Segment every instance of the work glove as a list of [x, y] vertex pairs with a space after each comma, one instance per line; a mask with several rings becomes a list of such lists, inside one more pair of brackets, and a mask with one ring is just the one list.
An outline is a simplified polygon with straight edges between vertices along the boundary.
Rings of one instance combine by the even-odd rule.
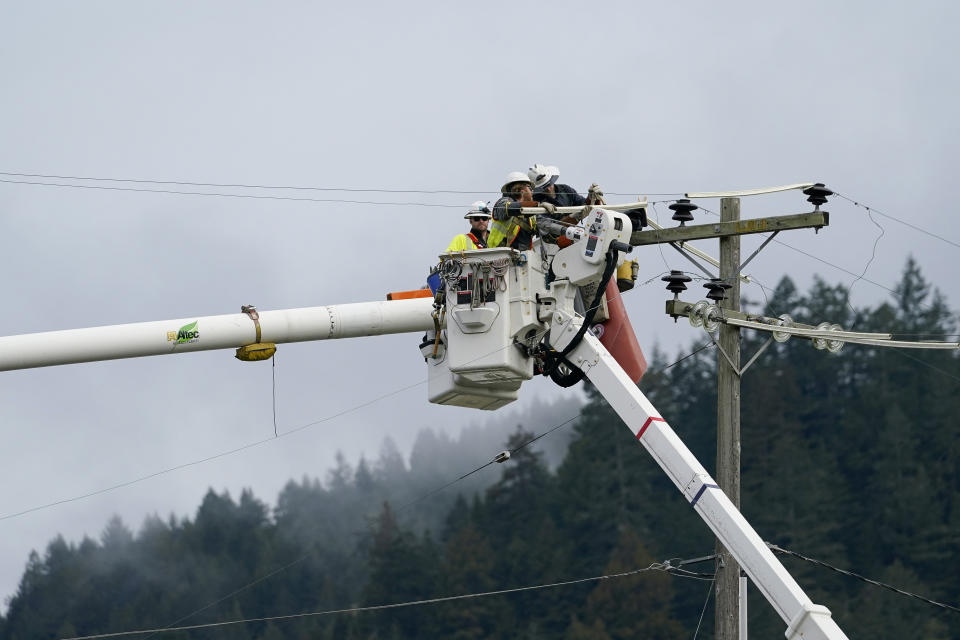
[[589, 188], [587, 201], [591, 204], [605, 204], [603, 197], [604, 194], [597, 183], [593, 183]]
[[538, 205], [544, 209], [546, 213], [551, 215], [556, 213], [556, 207], [554, 204], [547, 202], [542, 202]]

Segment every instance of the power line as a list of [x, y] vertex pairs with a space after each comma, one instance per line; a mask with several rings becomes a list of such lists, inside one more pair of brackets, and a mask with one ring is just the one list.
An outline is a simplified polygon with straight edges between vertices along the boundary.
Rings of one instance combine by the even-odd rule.
[[[226, 451], [221, 452], [204, 458], [177, 465], [88, 493], [48, 503], [13, 513], [0, 516], [0, 522], [63, 504], [74, 502], [128, 486], [182, 469], [194, 466], [241, 452], [296, 433], [318, 424], [332, 420], [428, 382], [430, 378], [428, 374], [428, 379], [419, 382], [404, 386], [376, 397], [372, 399], [336, 413], [281, 433], [275, 433], [275, 436], [263, 439]], [[513, 346], [507, 345], [477, 357], [467, 362], [473, 362]], [[467, 474], [472, 475], [490, 463]], [[546, 330], [538, 338], [546, 334]]]
[[102, 177], [57, 175], [5, 172], [0, 172], [0, 175], [16, 177], [50, 179], [75, 180], [99, 182], [115, 182], [139, 184], [191, 186], [200, 187], [233, 188], [335, 192], [373, 193], [432, 194], [486, 194], [491, 193], [490, 188], [476, 191], [439, 189], [430, 190], [422, 189], [351, 188], [347, 187], [324, 187], [289, 185], [279, 185], [236, 183], [195, 182], [188, 181]]
[[265, 444], [301, 431], [309, 427], [329, 421], [368, 406], [379, 401], [423, 384], [425, 380], [405, 386], [344, 410], [271, 437], [252, 442], [242, 446], [206, 457], [174, 466], [91, 492], [33, 507], [21, 511], [0, 516], [0, 521], [8, 520], [24, 515], [56, 506], [81, 500], [135, 484], [182, 469], [198, 465], [244, 451]]
[[960, 378], [929, 363], [912, 356], [903, 351], [898, 349], [893, 349], [894, 352], [906, 358], [922, 364], [947, 377], [952, 379], [957, 382], [960, 382]]
[[95, 190], [103, 190], [129, 192], [135, 192], [216, 197], [285, 201], [297, 201], [327, 203], [376, 205], [389, 206], [411, 206], [445, 208], [464, 208], [464, 204], [445, 204], [418, 202], [395, 202], [303, 197], [264, 195], [233, 193], [184, 191], [164, 189], [147, 189], [131, 187], [117, 187], [94, 185], [66, 184], [0, 179], [0, 183]]
[[261, 617], [184, 626], [127, 631], [62, 638], [61, 640], [92, 640], [133, 635], [137, 634], [185, 631], [259, 622], [271, 622], [348, 613], [360, 613], [418, 606], [461, 600], [501, 595], [560, 587], [632, 576], [651, 571], [663, 571], [668, 573], [662, 563], [652, 563], [648, 567], [617, 573], [551, 583], [491, 591], [410, 601], [399, 603], [310, 612], [277, 616]]
[[960, 244], [944, 237], [934, 233], [896, 217], [882, 212], [873, 207], [864, 204], [838, 192], [834, 192], [835, 195], [844, 199], [852, 203], [856, 206], [864, 208], [869, 212], [873, 212], [879, 215], [894, 221], [927, 235], [940, 240], [955, 247], [960, 248]]
[[[162, 185], [173, 185], [202, 187], [308, 191], [331, 192], [421, 194], [452, 194], [479, 195], [495, 193], [490, 188], [475, 190], [433, 189], [403, 189], [305, 186], [301, 185], [279, 185], [240, 183], [226, 183], [134, 178], [123, 178], [59, 175], [0, 171], [0, 175], [13, 177], [86, 181]], [[666, 192], [662, 193], [646, 193], [645, 195], [658, 196], [683, 195], [683, 192]], [[618, 192], [609, 191], [606, 195], [625, 195], [636, 196], [636, 193]], [[587, 192], [578, 192], [579, 195], [587, 195]]]
[[700, 627], [701, 627], [705, 611], [712, 595], [715, 578], [711, 583], [708, 588], [707, 594], [705, 599], [694, 635], [692, 640], [696, 640]]
[[870, 220], [880, 231], [873, 244], [871, 256], [867, 262], [859, 276], [851, 282], [847, 289], [846, 295], [847, 301], [847, 306], [851, 309], [854, 325], [857, 318], [857, 313], [850, 301], [850, 296], [853, 287], [859, 280], [863, 279], [869, 268], [875, 258], [878, 245], [880, 241], [884, 236], [886, 232], [885, 228], [875, 220], [869, 208], [868, 207], [867, 213]]
[[[171, 625], [175, 625], [231, 597], [236, 595], [257, 584], [310, 557], [311, 551], [285, 566], [257, 579], [221, 598], [187, 615], [180, 618]], [[404, 505], [397, 509], [397, 514], [417, 504], [499, 461], [495, 458], [476, 468]], [[664, 563], [664, 570], [670, 572], [677, 571], [676, 576], [681, 577], [687, 577], [701, 579], [708, 574], [695, 573], [682, 569], [684, 565], [697, 563], [716, 558], [712, 555], [678, 562], [674, 565], [670, 559]], [[578, 418], [580, 414], [578, 413], [513, 449], [510, 453], [515, 453], [543, 437], [548, 435]], [[707, 342], [692, 352], [650, 373], [660, 373], [693, 356], [712, 345], [712, 342]]]
[[[313, 552], [309, 552], [283, 566], [278, 568], [248, 584], [243, 587], [239, 588], [215, 601], [208, 604], [178, 619], [162, 630], [169, 630], [176, 625], [204, 611], [237, 595], [243, 591], [278, 574], [303, 561], [311, 556]], [[147, 640], [155, 635], [160, 631], [152, 633], [143, 640]]]
[[[425, 384], [430, 380], [429, 379], [404, 386], [343, 410], [339, 412], [305, 424], [290, 430], [279, 433], [272, 437], [266, 438], [203, 458], [177, 465], [88, 493], [60, 500], [37, 506], [17, 512], [0, 516], [0, 521], [11, 519], [24, 515], [56, 506], [81, 500], [135, 484], [150, 479], [176, 471], [235, 454], [285, 437], [304, 430], [310, 427], [332, 420], [413, 388]], [[509, 345], [477, 357], [469, 362], [478, 360], [513, 346]]]
[[[494, 458], [442, 486], [429, 492], [411, 502], [399, 507], [398, 512], [406, 509], [432, 496], [501, 460]], [[526, 441], [515, 448], [509, 451], [511, 455], [532, 444], [538, 440], [549, 435], [579, 418], [579, 412], [556, 425]], [[661, 373], [713, 345], [713, 342], [707, 342], [688, 354], [671, 363], [660, 368], [655, 371], [645, 373], [644, 375]]]
[[899, 594], [913, 598], [934, 606], [955, 612], [960, 614], [960, 607], [942, 603], [930, 599], [866, 577], [853, 572], [839, 568], [822, 561], [808, 557], [796, 552], [782, 548], [774, 544], [768, 542], [767, 545], [770, 549], [778, 553], [789, 555], [813, 564], [826, 568], [846, 576], [854, 578], [870, 584], [884, 588]]
[[[850, 275], [879, 287], [895, 295], [898, 293], [894, 290], [889, 288], [884, 285], [857, 274], [843, 267], [837, 265], [817, 256], [776, 239], [773, 242], [834, 268]], [[720, 215], [712, 210], [701, 207], [700, 208], [705, 211], [714, 215]], [[760, 233], [763, 237], [769, 237], [769, 235]]]

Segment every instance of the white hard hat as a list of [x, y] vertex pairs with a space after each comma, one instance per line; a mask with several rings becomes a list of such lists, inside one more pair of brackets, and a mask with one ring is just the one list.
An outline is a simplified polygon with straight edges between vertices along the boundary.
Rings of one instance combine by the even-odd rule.
[[470, 209], [464, 217], [466, 219], [474, 217], [491, 217], [491, 212], [488, 203], [481, 201], [477, 201], [472, 204]]
[[526, 173], [518, 171], [512, 171], [507, 174], [506, 179], [501, 187], [501, 193], [506, 192], [507, 187], [511, 184], [519, 182], [529, 183], [532, 187], [532, 182]]
[[536, 164], [528, 170], [527, 174], [533, 185], [533, 193], [540, 193], [548, 186], [555, 183], [559, 177], [559, 169], [555, 166], [548, 166]]

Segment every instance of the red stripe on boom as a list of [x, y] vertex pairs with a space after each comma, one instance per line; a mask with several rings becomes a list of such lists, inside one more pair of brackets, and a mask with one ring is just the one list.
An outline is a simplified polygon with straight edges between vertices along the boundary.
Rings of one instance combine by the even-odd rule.
[[636, 437], [639, 439], [641, 438], [646, 430], [653, 421], [657, 421], [666, 422], [662, 417], [654, 416], [650, 416], [639, 431]]

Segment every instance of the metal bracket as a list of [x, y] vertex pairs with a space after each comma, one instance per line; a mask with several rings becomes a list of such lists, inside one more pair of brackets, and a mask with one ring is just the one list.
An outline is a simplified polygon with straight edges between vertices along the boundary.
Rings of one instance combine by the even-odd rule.
[[772, 233], [748, 258], [737, 267], [736, 272], [739, 274], [754, 257], [764, 248], [771, 242], [780, 231], [778, 230]]
[[724, 357], [737, 376], [741, 377], [746, 371], [770, 345], [774, 340], [772, 336], [768, 338], [766, 342], [761, 346], [744, 366], [740, 368], [735, 367], [731, 358], [721, 346], [712, 333], [708, 333], [710, 336], [713, 343]]
[[682, 255], [686, 258], [701, 270], [705, 274], [708, 279], [713, 279], [717, 277], [712, 274], [704, 267], [698, 262], [686, 251], [677, 243], [672, 242], [668, 244], [678, 251]]
[[261, 339], [261, 328], [259, 320], [259, 316], [255, 306], [253, 305], [242, 305], [241, 308], [242, 313], [248, 315], [255, 324], [256, 334], [256, 343], [260, 343]]

